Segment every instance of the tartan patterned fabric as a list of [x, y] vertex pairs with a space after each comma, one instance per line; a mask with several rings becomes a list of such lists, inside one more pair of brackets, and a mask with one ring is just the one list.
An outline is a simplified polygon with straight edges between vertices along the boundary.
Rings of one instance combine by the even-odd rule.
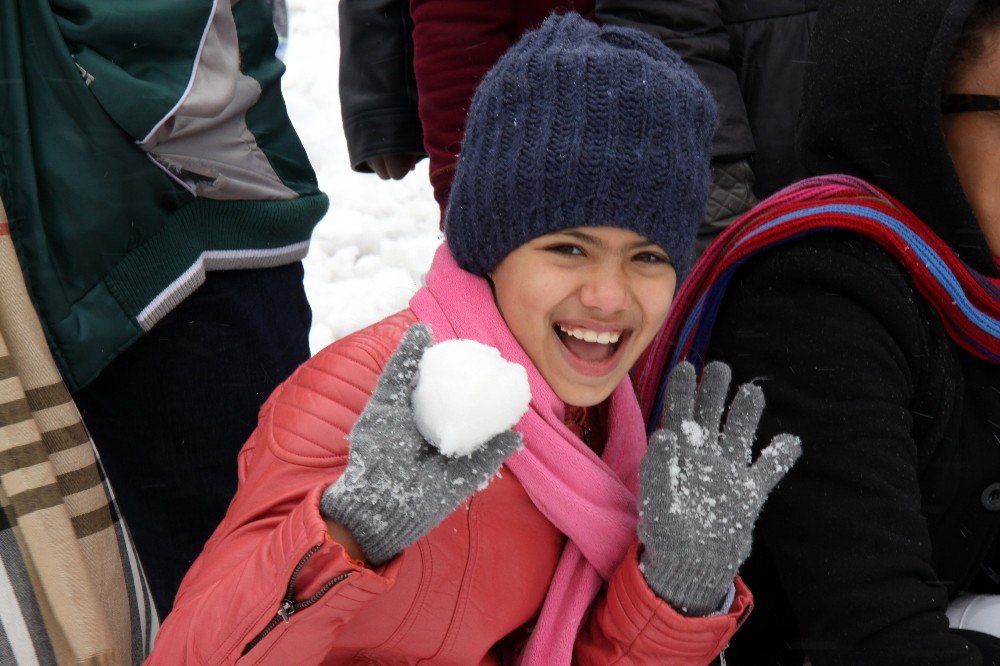
[[138, 664], [150, 650], [158, 622], [140, 565], [101, 468], [99, 458], [70, 395], [57, 370], [39, 322], [26, 291], [3, 207], [0, 203], [0, 444], [0, 607], [0, 664]]

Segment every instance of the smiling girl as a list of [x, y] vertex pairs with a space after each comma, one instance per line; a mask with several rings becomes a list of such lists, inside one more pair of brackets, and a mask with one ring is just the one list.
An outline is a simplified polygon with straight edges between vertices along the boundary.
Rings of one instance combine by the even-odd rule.
[[[335, 343], [310, 360], [272, 395], [239, 459], [240, 487], [226, 517], [189, 573], [157, 640], [151, 663], [551, 664], [594, 663], [706, 664], [717, 656], [750, 609], [750, 594], [734, 575], [749, 549], [751, 527], [765, 497], [798, 456], [797, 439], [779, 435], [753, 467], [747, 455], [764, 402], [758, 387], [741, 386], [721, 428], [729, 371], [721, 365], [708, 367], [698, 388], [691, 366], [681, 366], [669, 388], [671, 415], [648, 442], [628, 371], [663, 323], [678, 281], [690, 267], [694, 231], [705, 204], [715, 112], [707, 92], [674, 53], [640, 32], [592, 24], [570, 14], [551, 18], [515, 46], [485, 78], [473, 101], [446, 222], [446, 239], [410, 308]], [[513, 429], [495, 434], [469, 455], [446, 457], [423, 438], [411, 402], [422, 356], [432, 344], [467, 338], [490, 346], [527, 371], [531, 405]]]

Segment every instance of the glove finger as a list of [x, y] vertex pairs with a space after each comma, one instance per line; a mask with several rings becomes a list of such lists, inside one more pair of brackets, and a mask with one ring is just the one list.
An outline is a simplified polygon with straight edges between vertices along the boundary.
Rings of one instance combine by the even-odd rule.
[[680, 466], [678, 455], [678, 435], [671, 430], [661, 429], [654, 432], [650, 437], [647, 449], [640, 466], [639, 511], [644, 514], [657, 506], [669, 506], [674, 496], [679, 482]]
[[759, 492], [759, 504], [763, 505], [765, 499], [775, 486], [787, 473], [799, 458], [802, 452], [800, 439], [796, 436], [789, 434], [779, 434], [774, 437], [769, 445], [762, 452], [750, 470], [750, 476]]
[[433, 342], [431, 330], [426, 324], [418, 323], [408, 328], [395, 352], [391, 356], [380, 377], [373, 399], [377, 398], [390, 402], [400, 402], [404, 399], [409, 410], [409, 400], [419, 369], [419, 363], [425, 351]]
[[724, 454], [732, 461], [747, 467], [750, 463], [753, 442], [765, 404], [764, 394], [760, 387], [750, 383], [745, 383], [738, 388], [729, 409], [724, 428], [722, 439], [722, 447]]
[[722, 362], [714, 361], [705, 366], [700, 385], [698, 389], [694, 407], [694, 419], [706, 432], [706, 442], [710, 445], [717, 445], [718, 441], [721, 421], [725, 406], [725, 402], [731, 378], [731, 371], [728, 365]]
[[666, 396], [667, 404], [664, 425], [678, 433], [683, 422], [693, 419], [693, 415], [696, 386], [696, 372], [693, 365], [687, 361], [682, 361], [669, 373]]

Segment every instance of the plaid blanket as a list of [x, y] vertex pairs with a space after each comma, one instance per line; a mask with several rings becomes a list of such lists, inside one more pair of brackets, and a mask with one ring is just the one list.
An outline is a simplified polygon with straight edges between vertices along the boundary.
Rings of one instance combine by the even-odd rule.
[[158, 622], [138, 560], [91, 441], [73, 401], [56, 368], [41, 327], [26, 290], [3, 208], [0, 204], [0, 445], [0, 608], [0, 664], [138, 664], [150, 650]]

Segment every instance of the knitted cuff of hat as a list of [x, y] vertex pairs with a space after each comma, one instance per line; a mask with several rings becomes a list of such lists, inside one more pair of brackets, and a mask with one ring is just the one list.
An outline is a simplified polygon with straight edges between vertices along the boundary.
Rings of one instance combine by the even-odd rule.
[[684, 561], [670, 558], [655, 558], [647, 547], [640, 559], [640, 568], [649, 586], [658, 596], [684, 615], [693, 616], [706, 616], [718, 611], [721, 603], [725, 597], [736, 573], [721, 562], [721, 558], [706, 556]]
[[388, 511], [384, 494], [372, 490], [371, 486], [349, 487], [343, 476], [323, 493], [320, 503], [320, 512], [351, 532], [371, 565], [380, 566], [391, 559], [420, 537], [425, 532], [422, 521], [404, 511]]

